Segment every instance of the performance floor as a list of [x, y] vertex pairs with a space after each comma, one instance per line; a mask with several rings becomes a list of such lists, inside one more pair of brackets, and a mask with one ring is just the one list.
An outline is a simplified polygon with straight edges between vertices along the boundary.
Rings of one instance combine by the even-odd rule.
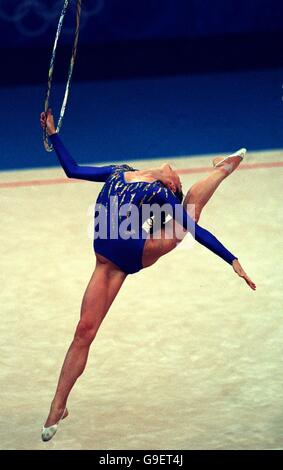
[[[77, 182], [66, 180], [60, 168], [6, 172], [0, 174], [1, 217], [1, 360], [1, 402], [0, 449], [283, 449], [283, 385], [282, 362], [283, 353], [282, 292], [282, 207], [283, 153], [279, 151], [250, 153], [245, 163], [223, 183], [203, 212], [200, 225], [212, 231], [239, 259], [244, 268], [258, 287], [254, 293], [234, 272], [230, 266], [203, 247], [196, 244], [190, 249], [182, 245], [149, 268], [128, 278], [101, 327], [91, 350], [86, 371], [77, 383], [69, 399], [69, 417], [61, 423], [54, 439], [48, 443], [41, 442], [40, 433], [48, 411], [63, 360], [78, 321], [81, 299], [95, 264], [91, 238], [92, 206], [101, 187], [99, 183]], [[184, 190], [206, 174], [211, 163], [211, 155], [206, 157], [166, 159], [181, 171]], [[146, 160], [133, 164], [142, 168], [159, 162]]]

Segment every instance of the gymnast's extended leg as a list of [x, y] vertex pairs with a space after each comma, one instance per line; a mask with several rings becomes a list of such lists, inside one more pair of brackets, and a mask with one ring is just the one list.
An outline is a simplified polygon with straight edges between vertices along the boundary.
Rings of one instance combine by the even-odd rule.
[[[237, 168], [240, 163], [241, 159], [238, 155], [237, 157], [233, 157], [229, 158], [230, 164], [229, 172], [225, 167], [226, 165], [221, 166], [214, 168], [212, 172], [207, 176], [201, 180], [195, 183], [188, 191], [184, 200], [183, 205], [188, 211], [189, 215], [197, 222], [199, 221], [201, 213], [204, 207], [210, 199], [223, 180], [229, 176], [229, 174]], [[216, 163], [219, 159], [215, 159]]]
[[[197, 182], [189, 189], [184, 199], [183, 205], [193, 219], [198, 222], [203, 209], [223, 180], [237, 168], [241, 161], [241, 156], [229, 157], [229, 170], [227, 170], [226, 164], [215, 168], [212, 171], [209, 175]], [[185, 237], [186, 233], [181, 226], [171, 220], [165, 226], [165, 228], [161, 229], [155, 238], [148, 238], [146, 241], [143, 254], [143, 266], [147, 267], [153, 264], [162, 256], [173, 250], [181, 240]], [[222, 160], [222, 156], [213, 160], [216, 163]], [[168, 237], [165, 233], [174, 234], [174, 236]]]
[[81, 312], [81, 317], [76, 329], [74, 338], [66, 355], [62, 368], [56, 392], [50, 408], [50, 412], [45, 424], [45, 428], [51, 426], [59, 421], [64, 411], [70, 391], [78, 378], [84, 371], [86, 364], [90, 347], [104, 318], [121, 287], [127, 275], [110, 262], [104, 262], [104, 259], [98, 255], [95, 269], [87, 287], [82, 301]]

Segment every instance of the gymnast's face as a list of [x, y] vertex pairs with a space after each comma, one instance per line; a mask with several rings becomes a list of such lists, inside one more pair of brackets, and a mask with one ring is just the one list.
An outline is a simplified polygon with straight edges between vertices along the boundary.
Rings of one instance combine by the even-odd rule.
[[173, 185], [172, 189], [174, 192], [178, 192], [181, 193], [182, 191], [182, 184], [180, 179], [177, 173], [172, 168], [169, 164], [165, 164], [160, 167], [160, 168], [164, 175], [172, 180]]

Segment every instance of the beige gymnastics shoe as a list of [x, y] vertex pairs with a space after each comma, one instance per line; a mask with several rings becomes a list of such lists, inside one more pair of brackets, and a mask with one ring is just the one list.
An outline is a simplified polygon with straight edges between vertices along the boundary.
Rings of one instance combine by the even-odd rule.
[[224, 170], [227, 174], [231, 174], [239, 165], [243, 159], [247, 151], [247, 149], [243, 148], [236, 152], [231, 155], [224, 158], [222, 157], [217, 157], [213, 159], [213, 164], [214, 168], [220, 168]]
[[46, 442], [52, 439], [56, 433], [57, 431], [59, 422], [68, 416], [68, 411], [66, 407], [65, 409], [62, 416], [57, 423], [48, 427], [45, 427], [43, 426], [41, 435], [42, 441]]

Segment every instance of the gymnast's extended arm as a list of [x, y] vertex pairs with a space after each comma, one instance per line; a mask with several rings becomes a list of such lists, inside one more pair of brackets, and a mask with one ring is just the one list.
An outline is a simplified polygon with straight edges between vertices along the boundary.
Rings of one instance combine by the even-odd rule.
[[112, 173], [116, 167], [110, 165], [98, 167], [92, 166], [81, 166], [77, 164], [68, 151], [65, 147], [62, 141], [59, 136], [56, 132], [53, 115], [50, 108], [47, 113], [41, 113], [40, 118], [41, 125], [43, 129], [46, 129], [62, 167], [69, 178], [74, 178], [92, 181], [101, 182], [105, 182]]
[[237, 257], [231, 253], [219, 242], [215, 236], [205, 229], [199, 226], [190, 216], [171, 191], [167, 191], [167, 196], [163, 190], [157, 195], [160, 199], [159, 204], [169, 203], [173, 212], [172, 216], [177, 222], [193, 235], [198, 242], [220, 257], [232, 266], [236, 274], [244, 280], [252, 290], [256, 291], [256, 285], [247, 274], [242, 267]]
[[92, 181], [101, 182], [105, 182], [109, 176], [113, 173], [115, 167], [110, 165], [98, 167], [96, 166], [82, 166], [78, 165], [67, 150], [58, 134], [56, 133], [50, 135], [49, 138], [52, 144], [60, 162], [66, 174], [70, 178], [74, 178], [87, 180]]

